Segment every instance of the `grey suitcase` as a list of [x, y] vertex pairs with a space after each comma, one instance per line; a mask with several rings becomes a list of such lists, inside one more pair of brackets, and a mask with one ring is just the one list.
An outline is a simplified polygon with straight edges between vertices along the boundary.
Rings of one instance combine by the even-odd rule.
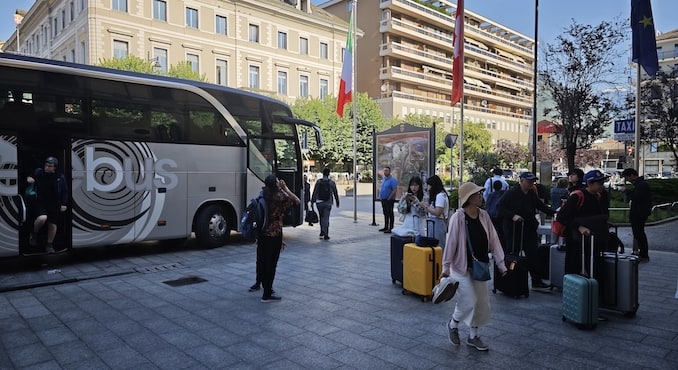
[[[584, 239], [582, 237], [582, 270], [581, 275], [577, 274], [566, 274], [563, 280], [562, 303], [562, 320], [574, 323], [578, 328], [589, 329], [595, 329], [598, 319], [599, 289], [597, 280], [591, 277], [586, 277], [584, 256], [585, 252]], [[593, 246], [594, 241], [591, 235], [590, 272], [593, 277], [593, 264], [594, 259]]]
[[552, 288], [557, 288], [561, 290], [563, 289], [563, 284], [565, 261], [566, 251], [564, 246], [559, 245], [555, 244], [550, 246], [549, 263], [549, 278], [550, 284]]
[[602, 278], [602, 287], [601, 308], [622, 312], [627, 317], [634, 317], [639, 307], [638, 296], [638, 269], [639, 261], [637, 257], [632, 255], [622, 255], [614, 253], [603, 253]]

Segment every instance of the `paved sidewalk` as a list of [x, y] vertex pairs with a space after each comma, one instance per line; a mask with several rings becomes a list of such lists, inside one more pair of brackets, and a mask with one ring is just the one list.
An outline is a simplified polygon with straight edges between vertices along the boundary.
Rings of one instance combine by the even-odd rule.
[[[375, 231], [371, 213], [358, 212], [358, 222], [353, 221], [352, 198], [342, 198], [342, 208], [333, 210], [329, 241], [318, 240], [318, 226], [284, 229], [288, 248], [281, 255], [274, 290], [284, 298], [277, 304], [260, 303], [261, 292], [249, 293], [246, 288], [254, 282], [255, 246], [234, 240], [235, 244], [210, 250], [176, 246], [160, 252], [160, 246], [148, 245], [141, 253], [130, 248], [113, 252], [105, 247], [86, 252], [91, 255], [110, 253], [113, 259], [87, 258], [87, 262], [66, 264], [63, 256], [50, 256], [42, 267], [0, 276], [0, 369], [380, 369], [436, 369], [463, 368], [556, 369], [608, 368], [678, 369], [678, 299], [674, 298], [678, 275], [678, 248], [667, 230], [675, 229], [675, 223], [648, 228], [651, 262], [640, 265], [640, 307], [634, 319], [606, 311], [609, 321], [600, 323], [595, 331], [583, 331], [561, 321], [561, 293], [531, 293], [528, 299], [514, 299], [490, 292], [493, 316], [490, 324], [479, 332], [491, 351], [482, 353], [464, 345], [455, 348], [448, 342], [445, 326], [451, 315], [454, 300], [437, 306], [411, 295], [402, 295], [400, 286], [390, 283], [389, 236]], [[207, 281], [176, 287], [163, 283], [189, 276]], [[630, 229], [622, 228], [619, 233], [628, 247]], [[461, 337], [468, 335], [467, 328], [461, 326]], [[379, 205], [377, 221], [381, 220]]]

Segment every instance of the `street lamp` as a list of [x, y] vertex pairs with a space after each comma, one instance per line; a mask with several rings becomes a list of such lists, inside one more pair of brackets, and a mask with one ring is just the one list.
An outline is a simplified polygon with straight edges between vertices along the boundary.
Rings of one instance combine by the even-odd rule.
[[17, 9], [14, 15], [13, 19], [16, 26], [17, 44], [16, 51], [18, 55], [20, 52], [20, 42], [19, 27], [24, 17], [24, 15], [20, 13], [18, 9]]
[[456, 143], [458, 136], [457, 134], [447, 134], [444, 140], [445, 144], [449, 149], [450, 147], [450, 166], [450, 187], [452, 187], [452, 181], [454, 177], [453, 164], [453, 148]]

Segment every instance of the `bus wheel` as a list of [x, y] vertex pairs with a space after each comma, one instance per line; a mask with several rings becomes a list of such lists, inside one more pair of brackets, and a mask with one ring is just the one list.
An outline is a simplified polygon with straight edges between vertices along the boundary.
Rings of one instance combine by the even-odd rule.
[[228, 223], [228, 219], [225, 214], [225, 210], [221, 207], [217, 205], [210, 205], [202, 210], [198, 215], [196, 220], [195, 231], [196, 237], [201, 246], [207, 248], [214, 248], [226, 244], [229, 238], [231, 229]]

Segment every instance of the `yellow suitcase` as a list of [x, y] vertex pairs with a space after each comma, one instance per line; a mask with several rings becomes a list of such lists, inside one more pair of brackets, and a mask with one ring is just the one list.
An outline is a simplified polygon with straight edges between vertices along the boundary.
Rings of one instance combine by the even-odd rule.
[[438, 284], [442, 266], [442, 249], [440, 246], [430, 247], [420, 247], [413, 243], [406, 243], [403, 248], [403, 294], [410, 292], [421, 296], [424, 302], [432, 298], [432, 290], [434, 286]]

